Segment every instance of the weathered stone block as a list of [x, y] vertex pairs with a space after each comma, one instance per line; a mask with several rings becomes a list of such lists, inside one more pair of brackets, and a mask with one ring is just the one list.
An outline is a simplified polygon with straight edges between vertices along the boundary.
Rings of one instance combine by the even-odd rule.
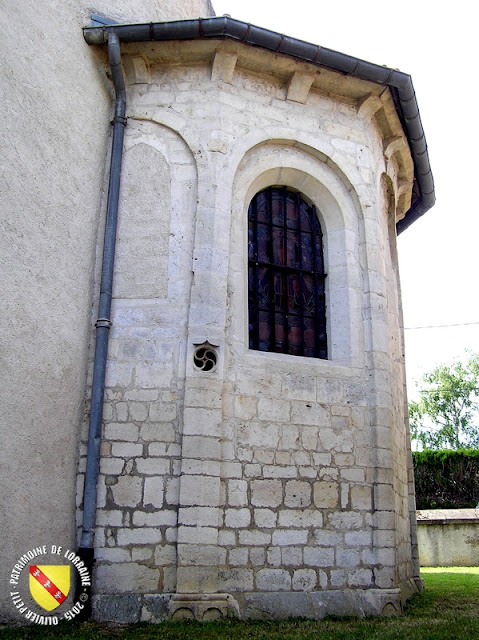
[[134, 507], [141, 503], [143, 488], [143, 479], [138, 477], [128, 476], [119, 476], [116, 484], [111, 487], [112, 494], [115, 504], [121, 507]]
[[232, 528], [239, 528], [248, 527], [250, 523], [251, 519], [251, 515], [249, 509], [242, 508], [244, 509], [227, 509], [225, 512], [225, 526]]
[[256, 588], [261, 591], [289, 591], [291, 588], [291, 577], [288, 571], [280, 569], [261, 569], [256, 575]]
[[286, 482], [285, 489], [285, 497], [284, 502], [287, 507], [296, 508], [303, 508], [309, 506], [311, 503], [311, 487], [310, 483], [302, 481], [293, 481]]
[[292, 530], [287, 529], [283, 530], [277, 530], [273, 532], [272, 543], [279, 546], [294, 545], [303, 545], [307, 543], [308, 535], [308, 531], [304, 530]]
[[251, 490], [252, 494], [251, 501], [254, 506], [275, 508], [279, 506], [283, 500], [283, 492], [281, 480], [255, 480], [251, 482]]
[[293, 590], [298, 591], [311, 591], [315, 589], [317, 582], [317, 576], [315, 571], [311, 569], [297, 569], [293, 574], [292, 586]]
[[135, 563], [116, 563], [111, 565], [99, 565], [96, 570], [96, 582], [97, 588], [102, 590], [103, 593], [149, 593], [157, 590], [160, 573], [159, 569], [154, 569]]

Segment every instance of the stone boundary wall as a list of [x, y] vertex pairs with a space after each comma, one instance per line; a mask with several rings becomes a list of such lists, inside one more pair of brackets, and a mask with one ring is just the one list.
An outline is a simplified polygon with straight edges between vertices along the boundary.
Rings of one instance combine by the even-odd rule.
[[452, 509], [448, 510], [417, 510], [417, 524], [419, 555], [420, 566], [428, 567], [433, 566], [479, 566], [479, 509]]

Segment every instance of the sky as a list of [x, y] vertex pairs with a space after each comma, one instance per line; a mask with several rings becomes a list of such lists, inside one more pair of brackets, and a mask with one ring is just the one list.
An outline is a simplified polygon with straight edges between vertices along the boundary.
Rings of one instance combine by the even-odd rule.
[[232, 17], [381, 65], [399, 69], [412, 77], [428, 147], [430, 162], [435, 181], [436, 205], [401, 235], [398, 240], [406, 345], [406, 366], [409, 398], [416, 397], [421, 375], [438, 365], [467, 358], [466, 350], [479, 352], [479, 297], [478, 293], [479, 225], [479, 200], [475, 192], [479, 184], [479, 170], [476, 153], [479, 147], [477, 71], [475, 63], [478, 59], [476, 26], [479, 15], [479, 5], [471, 1], [457, 0], [453, 5], [427, 0], [403, 0], [399, 3], [382, 0], [340, 0], [334, 3], [309, 0], [212, 0], [217, 15], [228, 14]]

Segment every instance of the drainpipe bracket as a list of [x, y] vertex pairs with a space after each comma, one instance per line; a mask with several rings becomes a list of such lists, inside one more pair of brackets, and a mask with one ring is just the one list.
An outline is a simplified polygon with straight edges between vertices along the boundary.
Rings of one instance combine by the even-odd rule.
[[108, 329], [112, 327], [112, 321], [107, 318], [98, 318], [95, 324], [96, 329], [97, 328], [108, 328]]
[[126, 117], [116, 116], [115, 117], [110, 123], [111, 125], [115, 125], [117, 123], [121, 124], [126, 127], [127, 123], [127, 119]]

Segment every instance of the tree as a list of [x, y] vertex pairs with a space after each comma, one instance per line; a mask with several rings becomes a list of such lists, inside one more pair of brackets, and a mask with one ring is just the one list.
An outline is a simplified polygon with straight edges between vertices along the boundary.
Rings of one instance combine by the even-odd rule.
[[421, 444], [423, 449], [442, 449], [479, 448], [479, 354], [470, 353], [467, 363], [455, 361], [450, 365], [437, 366], [431, 373], [424, 374], [421, 379], [420, 400], [409, 403], [409, 413], [412, 439]]

